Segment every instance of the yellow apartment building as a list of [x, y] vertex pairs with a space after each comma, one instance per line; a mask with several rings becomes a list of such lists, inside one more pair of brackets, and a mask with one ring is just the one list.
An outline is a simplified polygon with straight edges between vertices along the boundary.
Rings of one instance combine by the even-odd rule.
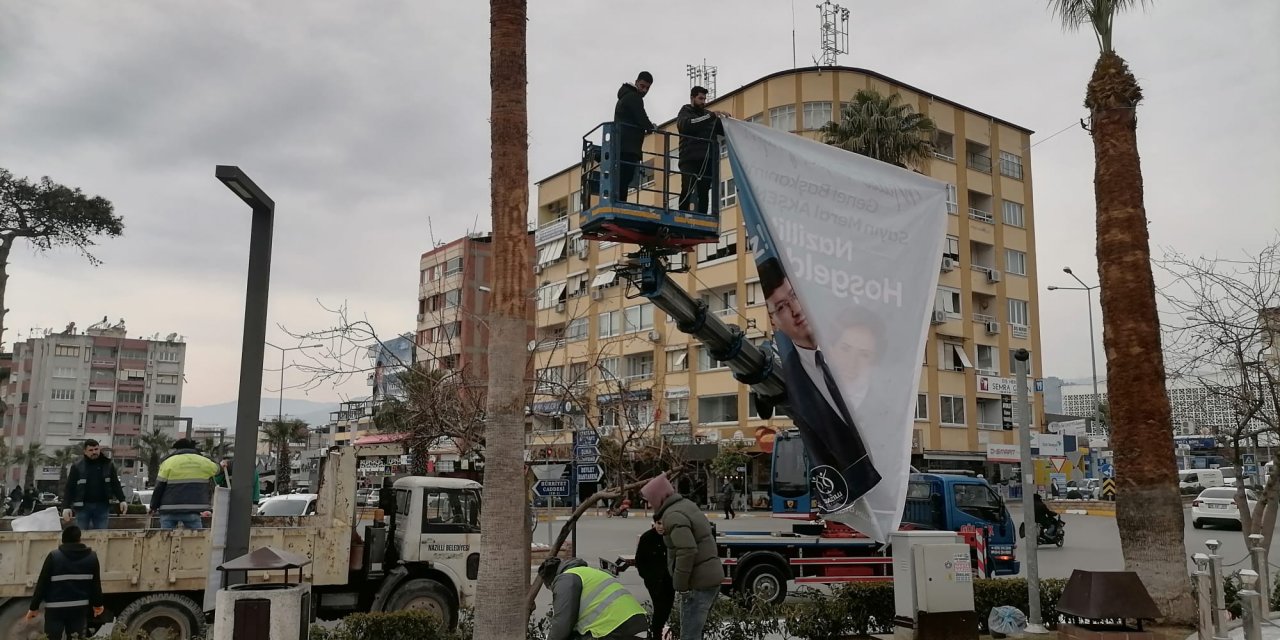
[[[969, 469], [994, 478], [1011, 476], [996, 454], [988, 460], [988, 445], [1016, 443], [1016, 424], [1008, 394], [1014, 374], [1012, 353], [1021, 347], [1031, 351], [1031, 377], [1041, 376], [1029, 130], [871, 71], [841, 67], [791, 69], [771, 74], [714, 100], [708, 108], [816, 139], [817, 129], [838, 115], [840, 104], [864, 88], [898, 96], [937, 123], [936, 153], [924, 172], [949, 185], [949, 226], [926, 358], [922, 364], [913, 443], [913, 464], [919, 469]], [[744, 443], [756, 455], [744, 479], [754, 503], [768, 487], [768, 433], [791, 426], [787, 418], [760, 419], [756, 414], [747, 388], [643, 298], [628, 299], [626, 285], [612, 271], [635, 246], [584, 242], [579, 231], [581, 168], [575, 157], [571, 166], [537, 183], [537, 228], [535, 235], [536, 339], [530, 346], [537, 372], [529, 444], [535, 458], [565, 459], [572, 429], [587, 419], [568, 408], [554, 392], [560, 381], [592, 398], [578, 409], [607, 426], [619, 421], [610, 407], [624, 401], [631, 419], [651, 420], [653, 430], [675, 443]], [[756, 340], [769, 337], [770, 325], [737, 205], [737, 189], [724, 153], [720, 173], [721, 239], [685, 255], [690, 271], [671, 274], [676, 283], [707, 302], [712, 311]], [[680, 105], [645, 105], [653, 118], [677, 111]], [[1039, 392], [1031, 400], [1036, 425], [1043, 410]], [[651, 135], [646, 152], [661, 153]], [[661, 128], [675, 130], [674, 119]]]

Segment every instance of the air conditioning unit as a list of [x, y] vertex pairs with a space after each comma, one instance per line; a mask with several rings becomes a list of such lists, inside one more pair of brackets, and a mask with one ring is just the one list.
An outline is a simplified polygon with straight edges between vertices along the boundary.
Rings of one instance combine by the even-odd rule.
[[559, 302], [556, 306], [556, 311], [559, 312], [563, 313], [564, 312], [566, 308], [566, 304], [563, 302]]
[[539, 264], [538, 265], [534, 265], [533, 270], [534, 274], [541, 274], [543, 270], [543, 266]]
[[943, 257], [941, 264], [941, 272], [949, 272], [955, 269], [957, 265], [955, 260], [950, 257]]
[[1000, 333], [1000, 322], [990, 321], [985, 323], [985, 330], [988, 335], [996, 335]]
[[423, 322], [426, 314], [422, 313], [418, 313], [416, 317], [417, 322]]
[[934, 309], [932, 317], [932, 324], [943, 324], [948, 320], [946, 311], [939, 309]]
[[604, 292], [599, 289], [594, 289], [591, 294], [592, 300], [600, 300], [603, 298]]
[[656, 343], [660, 341], [662, 337], [660, 332], [656, 330], [650, 330], [648, 333], [648, 337], [649, 341]]
[[989, 270], [987, 276], [988, 282], [992, 283], [996, 283], [1000, 282], [1001, 278], [1001, 272], [996, 270]]

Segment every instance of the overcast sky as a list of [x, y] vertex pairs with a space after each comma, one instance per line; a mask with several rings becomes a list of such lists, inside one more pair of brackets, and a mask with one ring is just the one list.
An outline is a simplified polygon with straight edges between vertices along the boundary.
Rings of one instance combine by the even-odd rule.
[[[318, 304], [347, 304], [388, 334], [414, 329], [418, 258], [436, 239], [449, 240], [471, 229], [488, 230], [488, 6], [483, 2], [228, 1], [205, 3], [0, 1], [0, 165], [21, 176], [47, 176], [112, 200], [125, 221], [125, 236], [98, 247], [105, 264], [94, 269], [70, 250], [38, 255], [19, 247], [10, 267], [6, 345], [37, 327], [60, 329], [73, 320], [82, 328], [106, 315], [126, 319], [131, 335], [178, 332], [188, 341], [186, 405], [232, 400], [236, 394], [249, 223], [249, 212], [213, 176], [214, 164], [240, 164], [277, 202], [269, 340], [289, 342], [276, 325], [315, 330], [333, 322]], [[1196, 255], [1253, 252], [1280, 227], [1280, 128], [1274, 114], [1280, 99], [1280, 3], [1264, 0], [1207, 3], [1185, 0], [1159, 3], [1117, 22], [1115, 43], [1145, 89], [1139, 131], [1152, 244]], [[1084, 86], [1098, 53], [1091, 33], [1063, 34], [1040, 0], [902, 2], [845, 0], [852, 13], [852, 50], [839, 63], [866, 68], [1035, 130], [1032, 159], [1040, 285], [1074, 285], [1059, 269], [1068, 264], [1090, 283], [1095, 281], [1091, 141], [1079, 127]], [[537, 180], [576, 162], [582, 133], [610, 116], [618, 84], [646, 68], [657, 78], [646, 104], [654, 120], [670, 118], [687, 96], [686, 63], [718, 65], [721, 94], [792, 65], [792, 6], [784, 0], [736, 0], [732, 2], [544, 0], [529, 3], [530, 179]], [[1043, 372], [1068, 378], [1089, 376], [1088, 332], [1082, 293], [1045, 292], [1040, 303]], [[794, 4], [798, 61], [807, 67], [818, 50], [818, 13], [811, 0]], [[321, 401], [365, 392], [362, 378], [339, 389], [323, 387], [308, 396]], [[263, 388], [275, 395], [275, 373]]]

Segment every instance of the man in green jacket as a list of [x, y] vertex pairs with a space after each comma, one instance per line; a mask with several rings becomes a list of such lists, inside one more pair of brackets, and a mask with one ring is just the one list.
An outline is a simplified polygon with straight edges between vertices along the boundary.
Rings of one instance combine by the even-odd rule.
[[[221, 459], [220, 465], [221, 469], [214, 478], [215, 484], [220, 487], [231, 488], [231, 479], [233, 471], [233, 460], [228, 457]], [[253, 465], [253, 477], [252, 500], [253, 504], [258, 504], [260, 500], [260, 480], [256, 465]]]
[[680, 640], [698, 640], [702, 638], [708, 614], [724, 578], [724, 574], [710, 522], [698, 506], [678, 493], [664, 474], [654, 478], [641, 489], [641, 494], [649, 504], [656, 508], [655, 519], [662, 522], [664, 541], [668, 550], [668, 566], [676, 592], [680, 594]]
[[538, 575], [553, 594], [551, 627], [548, 633], [548, 640], [639, 640], [647, 634], [648, 626], [646, 611], [634, 596], [609, 573], [589, 567], [580, 558], [571, 558], [563, 561], [556, 556], [544, 561], [538, 570]]
[[158, 513], [162, 529], [173, 530], [179, 523], [187, 529], [203, 529], [201, 514], [211, 509], [211, 479], [219, 470], [219, 466], [211, 460], [201, 455], [193, 441], [183, 437], [174, 443], [172, 452], [159, 465], [156, 484], [151, 499], [151, 510]]

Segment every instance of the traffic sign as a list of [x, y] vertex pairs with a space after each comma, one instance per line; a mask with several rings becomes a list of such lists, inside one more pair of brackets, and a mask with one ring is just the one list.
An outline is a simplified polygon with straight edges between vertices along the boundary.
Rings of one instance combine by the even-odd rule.
[[1243, 470], [1245, 476], [1250, 477], [1257, 477], [1259, 472], [1257, 464], [1245, 464]]
[[578, 446], [574, 448], [574, 460], [580, 463], [595, 463], [599, 461], [600, 453], [598, 446]]
[[595, 431], [589, 430], [579, 430], [574, 432], [574, 443], [575, 447], [582, 446], [597, 446], [600, 440], [599, 436]]
[[1252, 465], [1256, 465], [1256, 455], [1251, 453], [1242, 454], [1242, 464], [1246, 466]]
[[534, 493], [540, 497], [568, 497], [572, 495], [569, 481], [564, 479], [557, 479], [553, 480], [540, 480], [535, 483], [533, 489]]
[[576, 473], [578, 482], [583, 483], [591, 483], [601, 481], [603, 474], [603, 468], [598, 464], [578, 464], [576, 468]]
[[1115, 480], [1111, 478], [1105, 478], [1102, 483], [1102, 495], [1104, 499], [1114, 499], [1116, 493]]

